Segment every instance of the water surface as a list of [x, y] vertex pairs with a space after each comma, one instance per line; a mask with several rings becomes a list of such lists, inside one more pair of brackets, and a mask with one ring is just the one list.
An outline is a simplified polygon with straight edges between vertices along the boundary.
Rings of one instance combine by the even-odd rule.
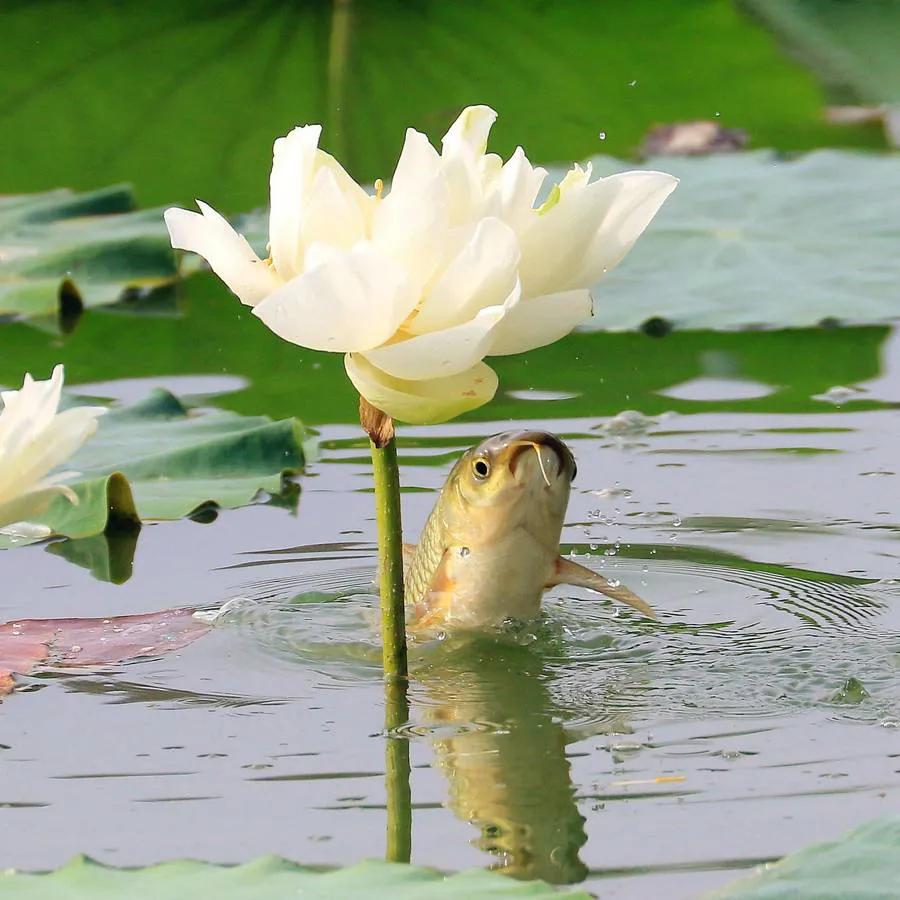
[[[900, 332], [884, 329], [707, 335], [577, 335], [558, 345], [552, 366], [538, 356], [501, 367], [503, 394], [475, 420], [401, 432], [405, 524], [414, 539], [455, 456], [473, 441], [514, 424], [550, 428], [569, 440], [580, 465], [563, 536], [565, 551], [643, 594], [661, 613], [657, 624], [575, 588], [553, 590], [541, 621], [491, 640], [454, 639], [415, 647], [410, 718], [392, 736], [411, 744], [414, 861], [447, 870], [490, 864], [522, 877], [585, 882], [604, 897], [693, 896], [755, 865], [894, 809], [900, 799], [900, 522], [897, 505], [900, 450]], [[103, 583], [66, 559], [73, 549], [60, 543], [6, 552], [0, 619], [125, 614], [179, 605], [213, 606], [244, 597], [209, 635], [175, 654], [94, 671], [35, 673], [0, 708], [2, 866], [45, 870], [81, 851], [121, 866], [187, 856], [230, 863], [273, 852], [307, 863], [338, 865], [384, 853], [384, 712], [373, 618], [374, 521], [367, 455], [332, 360], [292, 357], [293, 379], [281, 369], [281, 357], [247, 348], [222, 381], [219, 345], [189, 361], [152, 336], [167, 320], [152, 320], [143, 334], [154, 377], [122, 383], [134, 324], [121, 316], [93, 314], [66, 340], [15, 325], [31, 357], [61, 357], [93, 394], [133, 400], [159, 381], [205, 402], [279, 415], [295, 410], [320, 430], [321, 454], [282, 502], [220, 514], [208, 524], [189, 521], [146, 526], [135, 543], [133, 576], [121, 586]], [[184, 341], [196, 340], [208, 323], [202, 296], [177, 323]], [[108, 355], [80, 365], [104, 328], [114, 338]]]

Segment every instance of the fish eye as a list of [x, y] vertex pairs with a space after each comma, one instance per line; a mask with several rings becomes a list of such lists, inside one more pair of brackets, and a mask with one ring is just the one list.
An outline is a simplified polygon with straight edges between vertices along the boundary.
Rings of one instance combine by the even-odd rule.
[[490, 474], [491, 468], [489, 460], [484, 457], [478, 457], [473, 463], [472, 467], [474, 475], [477, 480], [486, 480]]

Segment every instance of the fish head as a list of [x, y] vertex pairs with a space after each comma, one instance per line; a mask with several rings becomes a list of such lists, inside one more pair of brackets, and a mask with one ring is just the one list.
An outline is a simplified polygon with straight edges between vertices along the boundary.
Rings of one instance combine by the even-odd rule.
[[576, 472], [576, 464], [571, 451], [561, 439], [548, 432], [532, 430], [506, 432], [492, 436], [466, 452], [456, 465], [448, 481], [453, 485], [460, 528], [469, 533], [476, 529], [487, 539], [504, 529], [526, 526], [530, 531], [547, 536], [550, 541], [557, 543], [569, 497], [571, 484]]

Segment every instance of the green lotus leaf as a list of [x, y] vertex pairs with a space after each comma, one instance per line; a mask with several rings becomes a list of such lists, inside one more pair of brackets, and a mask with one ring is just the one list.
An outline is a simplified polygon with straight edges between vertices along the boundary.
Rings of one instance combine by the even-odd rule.
[[[59, 495], [34, 522], [47, 526], [53, 534], [81, 540], [101, 533], [135, 530], [143, 521], [178, 519], [193, 513], [218, 508], [237, 508], [281, 492], [284, 477], [302, 469], [311, 438], [297, 419], [273, 421], [265, 417], [243, 416], [227, 411], [189, 409], [168, 391], [156, 390], [143, 402], [111, 411], [100, 419], [98, 432], [72, 459], [66, 467], [80, 474], [68, 482], [79, 498], [76, 504]], [[0, 538], [0, 549], [14, 542], [9, 538]]]
[[301, 123], [322, 122], [324, 148], [339, 157], [354, 177], [368, 182], [391, 176], [407, 125], [413, 125], [438, 140], [462, 106], [475, 102], [491, 104], [501, 115], [491, 147], [507, 157], [520, 142], [533, 160], [576, 160], [599, 150], [627, 156], [654, 124], [721, 115], [722, 124], [746, 129], [755, 145], [793, 150], [840, 144], [884, 146], [877, 130], [837, 128], [822, 121], [824, 97], [813, 76], [782, 53], [773, 37], [726, 0], [664, 4], [651, 0], [599, 5], [591, 0], [519, 3], [511, 16], [509, 0], [456, 3], [439, 0], [273, 4], [255, 0], [233, 4], [204, 0], [186, 4], [146, 4], [83, 0], [77, 4], [7, 3], [0, 8], [0, 32], [8, 36], [1, 65], [4, 89], [0, 167], [20, 190], [41, 190], [63, 183], [81, 189], [120, 180], [134, 180], [142, 204], [192, 203], [196, 196], [228, 213], [262, 204], [274, 138]]
[[130, 187], [118, 185], [87, 193], [78, 193], [65, 189], [36, 194], [0, 197], [0, 316], [45, 317], [76, 312], [83, 308], [113, 304], [128, 294], [135, 294], [173, 282], [177, 274], [176, 261], [163, 223], [161, 209], [136, 211]]
[[[698, 158], [667, 158], [648, 161], [644, 168], [667, 170], [681, 179], [680, 184], [626, 259], [596, 287], [594, 328], [631, 329], [657, 316], [679, 328], [798, 327], [834, 320], [851, 323], [888, 321], [898, 315], [897, 285], [900, 281], [900, 256], [896, 249], [900, 223], [900, 156], [820, 150], [788, 161], [767, 150]], [[624, 162], [601, 156], [593, 161], [595, 173], [603, 175], [623, 170]]]
[[900, 100], [900, 56], [897, 52], [897, 36], [900, 31], [900, 6], [893, 0], [868, 0], [864, 3], [848, 3], [843, 0], [740, 0], [740, 4], [771, 27], [794, 54], [798, 56], [818, 74], [836, 101], [899, 104]]
[[132, 900], [179, 900], [190, 896], [215, 898], [219, 900], [281, 900], [288, 897], [302, 897], [306, 900], [330, 900], [337, 897], [365, 897], [371, 900], [479, 900], [483, 898], [506, 897], [550, 898], [560, 896], [577, 900], [587, 900], [591, 895], [583, 891], [560, 891], [541, 882], [519, 882], [498, 874], [480, 870], [447, 875], [421, 867], [371, 860], [333, 871], [309, 869], [276, 857], [264, 857], [242, 865], [229, 867], [191, 861], [168, 862], [141, 869], [118, 869], [105, 866], [80, 856], [54, 872], [43, 874], [28, 874], [12, 871], [0, 872], [0, 894], [15, 900], [100, 900], [127, 896]]
[[894, 815], [869, 822], [836, 841], [816, 844], [790, 855], [756, 875], [738, 881], [707, 896], [710, 900], [787, 900], [791, 898], [815, 898], [819, 900], [885, 900], [896, 897], [900, 878], [900, 816]]

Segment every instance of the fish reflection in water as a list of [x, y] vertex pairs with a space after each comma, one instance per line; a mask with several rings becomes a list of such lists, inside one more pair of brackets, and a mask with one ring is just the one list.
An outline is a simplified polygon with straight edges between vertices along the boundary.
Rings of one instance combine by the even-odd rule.
[[413, 674], [424, 693], [419, 711], [432, 738], [436, 765], [449, 781], [448, 807], [460, 818], [477, 826], [481, 833], [473, 845], [498, 857], [492, 868], [521, 879], [541, 879], [555, 884], [581, 881], [588, 872], [578, 853], [586, 841], [585, 822], [577, 807], [565, 746], [567, 738], [549, 697], [544, 660], [538, 650], [530, 646], [508, 645], [483, 636], [454, 639], [434, 648], [434, 655]]

